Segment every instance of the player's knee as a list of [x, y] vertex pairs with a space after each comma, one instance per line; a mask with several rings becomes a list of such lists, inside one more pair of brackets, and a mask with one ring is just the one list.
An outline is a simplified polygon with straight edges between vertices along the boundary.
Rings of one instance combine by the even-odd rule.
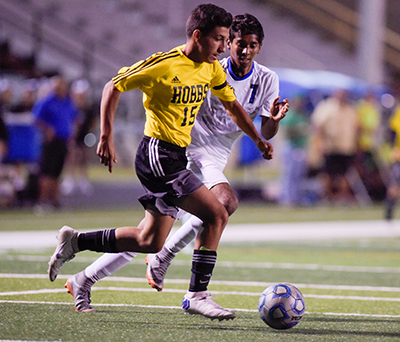
[[218, 190], [220, 191], [216, 191], [216, 195], [219, 201], [225, 208], [229, 216], [233, 214], [236, 210], [238, 206], [239, 202], [238, 199], [231, 188], [229, 187], [230, 188], [223, 190], [225, 191]]
[[229, 218], [229, 214], [225, 208], [221, 203], [217, 203], [217, 204], [211, 207], [200, 216], [199, 217], [203, 222], [203, 226], [208, 227], [210, 227], [207, 229], [212, 229], [223, 230], [223, 229], [227, 223]]
[[227, 200], [223, 204], [229, 216], [230, 216], [235, 212], [238, 207], [239, 202], [236, 196], [232, 196], [234, 197], [231, 197]]

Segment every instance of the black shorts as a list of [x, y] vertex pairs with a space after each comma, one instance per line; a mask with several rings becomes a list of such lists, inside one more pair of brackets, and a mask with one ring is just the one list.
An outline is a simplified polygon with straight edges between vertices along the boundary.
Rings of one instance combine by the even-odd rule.
[[163, 214], [176, 218], [179, 208], [174, 205], [176, 199], [190, 194], [200, 188], [203, 184], [194, 173], [186, 168], [187, 164], [186, 149], [173, 144], [145, 136], [140, 143], [137, 152], [135, 162], [136, 173], [142, 185], [146, 191], [146, 194], [140, 197], [139, 200], [145, 209], [155, 210]]
[[63, 170], [64, 164], [67, 156], [68, 150], [66, 141], [56, 138], [51, 141], [44, 144], [42, 148], [41, 158], [40, 163], [40, 170], [42, 175], [45, 175], [55, 179], [59, 178]]
[[354, 156], [352, 155], [335, 154], [325, 155], [325, 172], [329, 175], [333, 176], [338, 175], [345, 175], [350, 168], [354, 160]]

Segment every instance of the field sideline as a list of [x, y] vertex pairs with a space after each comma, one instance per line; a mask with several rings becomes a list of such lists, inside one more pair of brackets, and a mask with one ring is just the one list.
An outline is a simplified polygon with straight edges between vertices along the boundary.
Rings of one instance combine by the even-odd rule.
[[[391, 238], [400, 237], [400, 220], [396, 220], [389, 222], [382, 220], [368, 220], [366, 221], [341, 221], [319, 222], [266, 223], [262, 224], [228, 224], [221, 238], [221, 244], [239, 242], [272, 241], [289, 241], [329, 239], [379, 238]], [[55, 246], [56, 240], [57, 230], [51, 231], [42, 231], [10, 231], [0, 232], [0, 250], [30, 248], [28, 249], [43, 248], [48, 248]]]

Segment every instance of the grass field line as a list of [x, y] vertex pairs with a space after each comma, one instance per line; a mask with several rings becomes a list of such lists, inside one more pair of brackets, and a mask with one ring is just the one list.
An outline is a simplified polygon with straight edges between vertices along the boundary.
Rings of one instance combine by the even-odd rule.
[[[260, 262], [238, 262], [218, 261], [218, 266], [223, 267], [267, 269], [309, 270], [322, 271], [344, 272], [373, 273], [400, 273], [400, 267], [389, 267], [359, 266], [328, 265], [310, 264], [284, 263]], [[19, 256], [15, 256], [7, 257], [8, 260], [16, 260], [34, 262], [48, 262], [49, 257], [29, 255], [21, 255]], [[86, 263], [95, 261], [98, 258], [82, 257], [74, 260], [74, 262]], [[191, 261], [179, 260], [174, 260], [173, 264], [176, 266], [191, 266]], [[129, 263], [142, 265], [145, 263], [144, 259], [133, 259]]]
[[[358, 296], [330, 295], [305, 294], [304, 297], [307, 298], [328, 299], [341, 300], [351, 300], [372, 301], [395, 302], [400, 302], [400, 298], [385, 297], [365, 296], [367, 297]], [[50, 293], [61, 293], [67, 291], [64, 289], [39, 289], [37, 290], [14, 291], [6, 292], [0, 292], [0, 296], [29, 295], [41, 294]], [[151, 288], [138, 288], [116, 287], [109, 286], [105, 287], [96, 286], [92, 288], [92, 291], [109, 291], [132, 292], [155, 292], [155, 290]], [[213, 290], [212, 293], [214, 295], [225, 295], [248, 296], [252, 296], [259, 297], [261, 292], [235, 291], [217, 291]], [[163, 292], [166, 293], [177, 293], [184, 294], [188, 291], [180, 289], [164, 289]]]
[[[316, 284], [295, 283], [295, 285], [300, 288], [334, 290], [362, 291], [379, 292], [400, 292], [400, 287], [376, 286], [345, 285]], [[267, 287], [274, 283], [269, 282], [239, 281], [212, 280], [211, 285], [241, 286], [254, 287]], [[0, 278], [41, 279], [48, 279], [48, 274], [31, 274], [9, 273], [0, 273]], [[148, 283], [147, 278], [127, 277], [108, 276], [104, 281], [115, 282], [121, 282]], [[188, 284], [190, 280], [186, 279], [165, 279], [165, 284]], [[68, 279], [72, 275], [58, 275], [58, 279]], [[162, 290], [166, 291], [167, 289]]]
[[[371, 314], [349, 313], [320, 312], [307, 312], [306, 310], [305, 314], [308, 315], [341, 316], [354, 317], [377, 318], [384, 318], [399, 319], [400, 315], [387, 315]], [[173, 306], [151, 305], [125, 304], [106, 303], [98, 304], [94, 304], [90, 304], [95, 307], [122, 307], [143, 308], [166, 309], [177, 309], [181, 310], [181, 306]], [[37, 301], [32, 301], [20, 300], [16, 301], [8, 300], [0, 300], [0, 303], [13, 304], [52, 305], [70, 305], [73, 303], [67, 302], [59, 302]], [[238, 312], [258, 313], [258, 310], [254, 309], [228, 308], [229, 309]]]

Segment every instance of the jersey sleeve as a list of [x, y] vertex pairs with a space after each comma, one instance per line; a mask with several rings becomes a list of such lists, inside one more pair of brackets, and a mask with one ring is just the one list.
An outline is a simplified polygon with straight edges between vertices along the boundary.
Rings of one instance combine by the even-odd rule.
[[278, 76], [274, 71], [270, 76], [270, 85], [266, 94], [261, 108], [259, 114], [260, 116], [269, 117], [270, 117], [270, 109], [271, 105], [275, 99], [275, 98], [279, 96], [279, 80]]
[[219, 61], [217, 61], [213, 63], [214, 65], [214, 76], [211, 81], [210, 86], [211, 91], [213, 95], [224, 101], [231, 102], [237, 99], [236, 98], [233, 87], [227, 82], [226, 78], [226, 74], [221, 65]]
[[131, 90], [138, 88], [142, 90], [147, 87], [150, 89], [160, 76], [166, 71], [163, 68], [169, 67], [165, 64], [159, 62], [166, 58], [164, 53], [155, 53], [146, 59], [138, 62], [129, 67], [124, 67], [120, 69], [117, 76], [113, 77], [112, 81], [113, 81], [116, 87], [119, 91], [123, 92]]
[[125, 67], [121, 68], [116, 76], [112, 78], [113, 83], [119, 91], [124, 92], [138, 88], [142, 86], [151, 82], [151, 78], [149, 75], [149, 70], [143, 67], [143, 63], [146, 61], [140, 61], [129, 67]]

